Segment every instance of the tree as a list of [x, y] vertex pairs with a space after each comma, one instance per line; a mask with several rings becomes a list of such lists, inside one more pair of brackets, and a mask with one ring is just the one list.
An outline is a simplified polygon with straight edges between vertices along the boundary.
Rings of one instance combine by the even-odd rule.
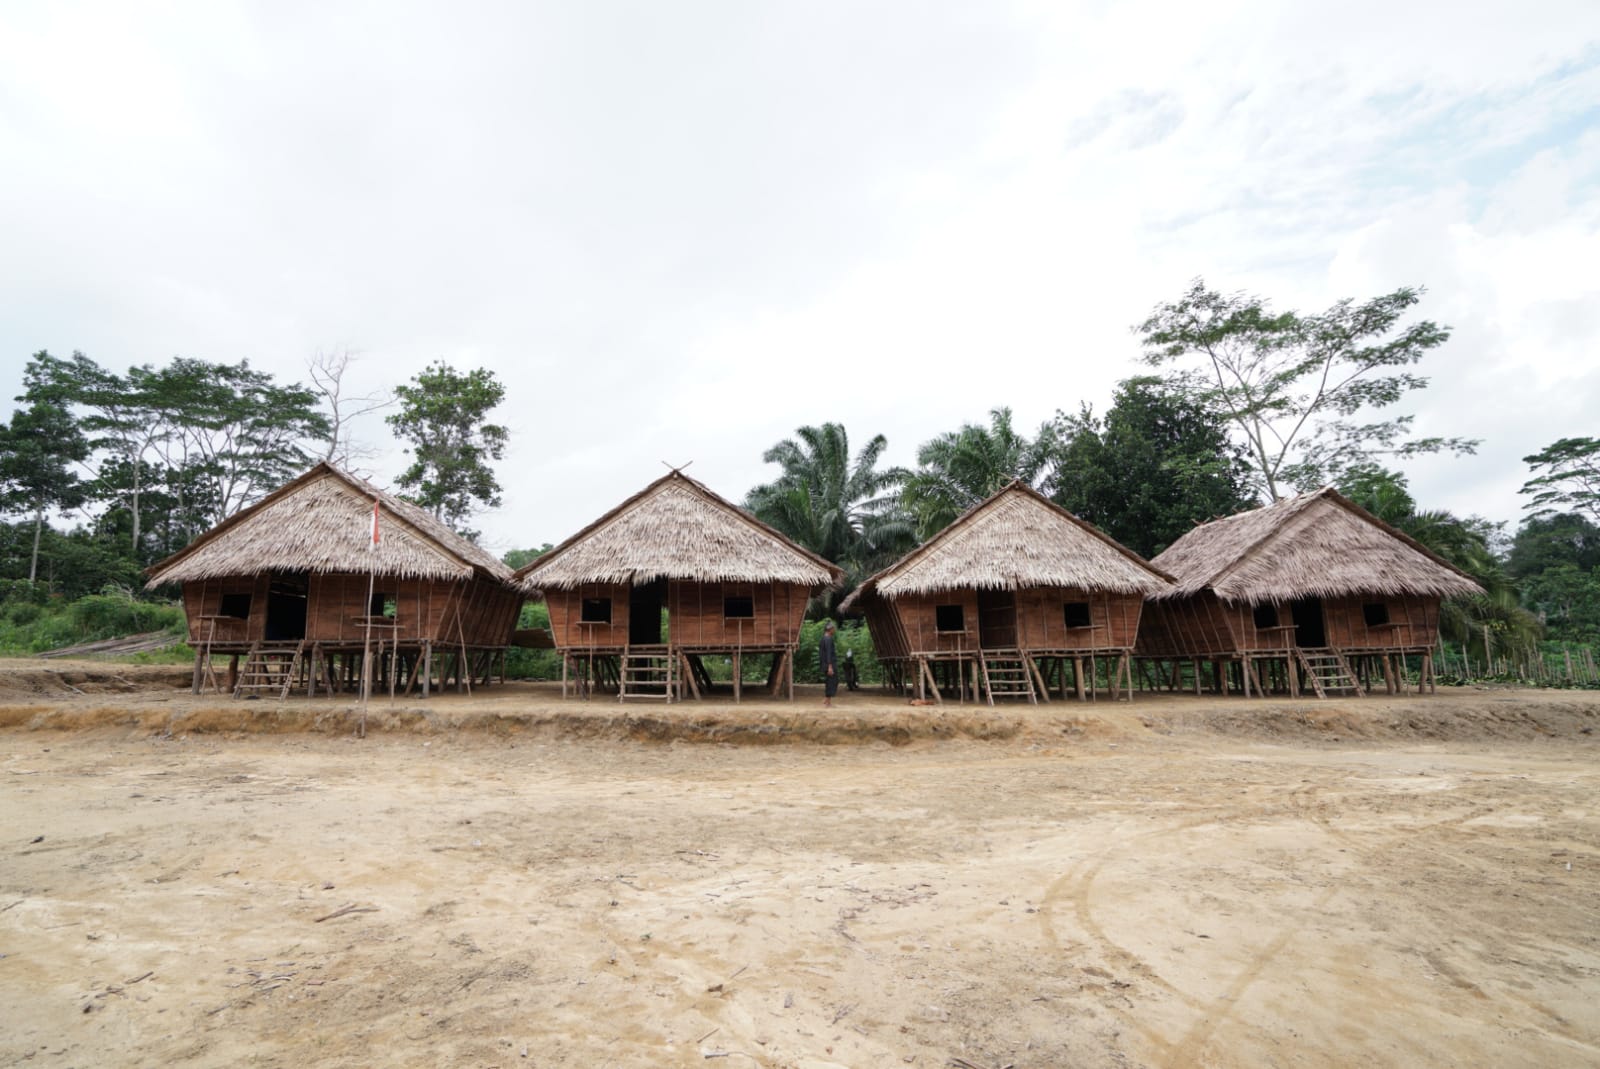
[[923, 444], [918, 451], [918, 468], [904, 480], [902, 500], [916, 520], [918, 539], [926, 539], [1015, 479], [1035, 486], [1047, 472], [1054, 450], [1053, 430], [1048, 422], [1034, 440], [1014, 430], [1011, 409], [1003, 407], [991, 410], [989, 427], [965, 423], [957, 432], [947, 432]]
[[369, 459], [375, 451], [355, 443], [352, 433], [353, 424], [362, 417], [392, 407], [395, 402], [394, 398], [380, 393], [354, 394], [347, 389], [345, 378], [351, 367], [358, 359], [358, 355], [348, 349], [327, 352], [319, 351], [306, 363], [313, 389], [326, 406], [328, 424], [325, 445], [320, 451], [322, 459], [346, 469], [357, 459]]
[[84, 496], [80, 481], [69, 465], [82, 461], [88, 455], [88, 444], [67, 408], [47, 400], [40, 400], [14, 413], [8, 426], [0, 429], [0, 490], [5, 506], [33, 513], [33, 533], [28, 578], [31, 583], [37, 579], [39, 553], [45, 515], [50, 509], [78, 507]]
[[1167, 388], [1158, 378], [1142, 377], [1122, 381], [1103, 420], [1097, 418], [1086, 404], [1075, 417], [1058, 412], [1055, 422], [1056, 455], [1045, 486], [1054, 501], [1144, 557], [1153, 557], [1197, 524], [1253, 507], [1247, 489], [1248, 465], [1220, 422], [1197, 403]]
[[399, 386], [395, 392], [401, 410], [386, 417], [386, 422], [411, 446], [406, 451], [414, 462], [399, 476], [398, 483], [412, 491], [409, 496], [452, 528], [472, 537], [461, 525], [476, 509], [475, 501], [491, 507], [499, 505], [501, 488], [487, 461], [501, 459], [509, 435], [506, 427], [485, 422], [489, 412], [503, 400], [504, 388], [489, 370], [478, 369], [462, 374], [440, 359], [417, 375], [411, 384]]
[[503, 555], [502, 562], [508, 567], [515, 571], [525, 566], [554, 548], [553, 544], [546, 542], [540, 548], [518, 549], [511, 550]]
[[1399, 320], [1422, 298], [1422, 289], [1402, 288], [1359, 305], [1346, 298], [1320, 314], [1276, 313], [1259, 297], [1214, 292], [1198, 278], [1177, 302], [1160, 304], [1137, 328], [1150, 366], [1176, 368], [1166, 379], [1172, 387], [1226, 420], [1240, 434], [1259, 489], [1275, 501], [1291, 490], [1310, 490], [1333, 480], [1353, 465], [1385, 456], [1406, 457], [1445, 450], [1470, 454], [1477, 443], [1469, 439], [1410, 438], [1412, 417], [1404, 415], [1373, 422], [1356, 422], [1357, 413], [1388, 408], [1429, 381], [1406, 370], [1447, 340], [1451, 332], [1428, 319], [1403, 326]]
[[1600, 567], [1600, 527], [1578, 513], [1548, 513], [1526, 517], [1513, 539], [1507, 560], [1507, 571], [1516, 578], [1530, 578], [1555, 567], [1570, 566], [1586, 572]]
[[1536, 454], [1523, 458], [1535, 472], [1544, 471], [1526, 482], [1519, 492], [1533, 497], [1525, 507], [1546, 512], [1555, 511], [1555, 506], [1565, 506], [1600, 522], [1600, 437], [1573, 437], [1558, 440]]
[[308, 445], [329, 433], [329, 421], [317, 408], [318, 395], [299, 384], [279, 385], [270, 374], [250, 368], [248, 361], [230, 365], [178, 357], [156, 372], [143, 367], [129, 371], [144, 380], [143, 388], [154, 400], [152, 415], [169, 429], [156, 445], [168, 470], [186, 472], [197, 481], [209, 507], [201, 514], [209, 527], [263, 496], [312, 463]]
[[134, 559], [146, 559], [146, 515], [153, 494], [163, 508], [168, 538], [181, 531], [188, 538], [249, 504], [310, 463], [304, 443], [328, 432], [327, 421], [316, 409], [316, 395], [297, 384], [279, 385], [270, 374], [252, 369], [246, 360], [235, 366], [179, 357], [164, 367], [134, 366], [124, 376], [107, 371], [80, 352], [65, 361], [40, 351], [24, 371], [24, 402], [51, 404], [83, 413], [77, 420], [88, 438], [88, 455], [77, 457], [91, 473], [90, 497], [127, 512], [129, 545]]
[[877, 467], [888, 442], [884, 435], [875, 435], [852, 458], [847, 431], [838, 423], [798, 427], [795, 437], [778, 443], [763, 453], [763, 461], [780, 465], [783, 471], [775, 481], [750, 490], [745, 506], [762, 520], [814, 553], [841, 566], [846, 572], [846, 586], [829, 594], [834, 605], [867, 574], [888, 563], [912, 544], [910, 522], [899, 510], [894, 492], [906, 475], [902, 470]]

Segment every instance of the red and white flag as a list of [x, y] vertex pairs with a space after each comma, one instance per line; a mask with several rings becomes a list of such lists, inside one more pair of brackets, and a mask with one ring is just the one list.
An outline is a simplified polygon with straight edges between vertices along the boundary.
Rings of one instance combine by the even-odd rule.
[[375, 499], [372, 513], [371, 534], [371, 543], [370, 548], [375, 550], [381, 541], [380, 534], [379, 518], [380, 506], [379, 500]]

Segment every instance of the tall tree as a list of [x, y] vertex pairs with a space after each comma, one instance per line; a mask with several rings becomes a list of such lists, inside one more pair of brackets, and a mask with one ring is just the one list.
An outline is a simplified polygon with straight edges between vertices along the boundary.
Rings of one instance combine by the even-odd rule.
[[1600, 521], [1600, 437], [1573, 437], [1558, 440], [1536, 454], [1523, 458], [1532, 470], [1539, 473], [1525, 483], [1520, 492], [1533, 498], [1526, 507], [1546, 512], [1554, 511], [1556, 505], [1586, 514], [1591, 520]]
[[1120, 383], [1104, 419], [1097, 418], [1086, 404], [1075, 417], [1058, 412], [1055, 423], [1056, 455], [1045, 487], [1056, 502], [1146, 558], [1154, 556], [1199, 523], [1247, 509], [1254, 504], [1248, 492], [1248, 466], [1219, 420], [1197, 403], [1167, 388], [1158, 378], [1138, 377]]
[[268, 373], [252, 369], [246, 361], [231, 365], [177, 357], [168, 366], [147, 374], [145, 388], [155, 400], [153, 415], [169, 427], [169, 433], [156, 445], [169, 471], [187, 472], [199, 482], [208, 526], [254, 502], [311, 463], [310, 445], [329, 432], [329, 419], [318, 410], [316, 393], [299, 384], [281, 385]]
[[310, 462], [305, 444], [327, 432], [327, 420], [316, 408], [316, 395], [297, 384], [279, 385], [270, 374], [250, 368], [247, 360], [234, 365], [178, 357], [164, 367], [139, 364], [122, 376], [106, 370], [80, 352], [64, 361], [42, 351], [33, 357], [24, 372], [24, 402], [53, 404], [82, 413], [78, 420], [89, 441], [90, 489], [97, 498], [128, 512], [130, 553], [137, 559], [146, 559], [146, 512], [154, 492], [168, 511], [164, 525], [170, 533], [203, 529], [246, 506]]
[[956, 432], [947, 432], [923, 444], [918, 450], [918, 468], [904, 479], [903, 502], [916, 519], [918, 539], [928, 539], [963, 513], [1016, 479], [1035, 487], [1046, 474], [1054, 451], [1053, 429], [1047, 422], [1034, 439], [1015, 430], [1011, 409], [1004, 407], [991, 410], [989, 426], [965, 424]]
[[328, 351], [318, 351], [307, 362], [307, 369], [312, 381], [312, 388], [326, 406], [328, 427], [325, 441], [320, 450], [321, 458], [346, 469], [356, 460], [371, 459], [375, 451], [357, 442], [353, 432], [356, 424], [363, 417], [392, 407], [395, 402], [394, 396], [381, 393], [354, 393], [345, 380], [351, 368], [359, 359], [358, 354], [347, 348]]
[[841, 566], [846, 572], [846, 587], [831, 593], [829, 609], [865, 576], [911, 546], [911, 524], [898, 507], [895, 491], [906, 474], [902, 470], [878, 468], [888, 440], [882, 434], [872, 437], [852, 458], [847, 430], [838, 423], [798, 427], [795, 437], [779, 442], [763, 454], [763, 461], [780, 465], [782, 472], [776, 480], [750, 490], [745, 504], [756, 516], [809, 550]]
[[1411, 437], [1412, 415], [1358, 423], [1357, 415], [1388, 408], [1429, 381], [1407, 370], [1450, 337], [1449, 329], [1427, 320], [1401, 325], [1401, 319], [1422, 298], [1421, 288], [1402, 288], [1360, 304], [1346, 298], [1318, 315], [1273, 311], [1263, 298], [1241, 294], [1223, 295], [1196, 279], [1178, 301], [1158, 305], [1138, 327], [1149, 365], [1176, 369], [1166, 377], [1173, 387], [1224, 418], [1242, 437], [1258, 488], [1272, 500], [1335, 480], [1343, 471], [1363, 461], [1442, 451], [1471, 453], [1477, 442], [1463, 438]]
[[1579, 513], [1547, 513], [1526, 517], [1514, 537], [1507, 560], [1507, 570], [1516, 578], [1529, 579], [1553, 568], [1570, 567], [1586, 572], [1600, 568], [1600, 527]]
[[410, 446], [406, 451], [414, 461], [397, 479], [417, 503], [433, 512], [436, 518], [471, 538], [472, 534], [461, 526], [481, 503], [491, 507], [499, 504], [501, 488], [488, 461], [501, 459], [509, 435], [506, 427], [486, 422], [488, 415], [504, 399], [504, 386], [485, 368], [460, 373], [440, 359], [417, 375], [412, 383], [395, 388], [400, 409], [385, 420]]
[[33, 514], [33, 531], [28, 578], [31, 583], [37, 579], [40, 546], [46, 512], [56, 508], [76, 508], [84, 498], [81, 484], [71, 465], [82, 461], [88, 454], [88, 444], [67, 408], [43, 399], [14, 412], [8, 426], [0, 428], [0, 492], [5, 506]]

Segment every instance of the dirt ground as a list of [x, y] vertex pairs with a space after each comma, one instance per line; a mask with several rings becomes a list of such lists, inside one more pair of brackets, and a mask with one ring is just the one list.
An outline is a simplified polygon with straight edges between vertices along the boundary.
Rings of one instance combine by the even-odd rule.
[[1600, 1066], [1600, 693], [1448, 690], [1427, 698], [1276, 701], [1142, 695], [1131, 703], [919, 708], [863, 691], [828, 714], [805, 687], [796, 703], [721, 699], [662, 707], [562, 700], [551, 684], [372, 706], [364, 740], [349, 698], [253, 702], [188, 696], [186, 670], [0, 661], [0, 1064], [38, 1066], [652, 1066], [879, 1067]]

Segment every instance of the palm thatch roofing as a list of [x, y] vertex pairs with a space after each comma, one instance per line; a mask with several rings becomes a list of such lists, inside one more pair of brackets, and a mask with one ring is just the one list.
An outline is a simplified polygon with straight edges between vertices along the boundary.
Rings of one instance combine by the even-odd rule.
[[859, 598], [873, 591], [887, 599], [942, 590], [963, 589], [1023, 590], [1045, 587], [1146, 595], [1167, 589], [1170, 578], [1093, 526], [1058, 506], [1021, 481], [1015, 481], [971, 509], [911, 553], [868, 579], [841, 604], [841, 611], [852, 611]]
[[[467, 579], [476, 574], [509, 584], [512, 570], [491, 555], [445, 526], [423, 509], [377, 489], [325, 461], [204, 533], [182, 550], [146, 570], [148, 586], [277, 572], [352, 573], [411, 579]], [[371, 520], [375, 500], [380, 506], [380, 543], [371, 547]]]
[[569, 589], [589, 584], [644, 583], [660, 578], [710, 582], [787, 582], [820, 589], [840, 582], [843, 571], [675, 469], [516, 573], [524, 589], [530, 593], [543, 589]]
[[1251, 603], [1282, 602], [1303, 597], [1333, 597], [1353, 595], [1436, 596], [1482, 593], [1474, 579], [1329, 487], [1194, 528], [1155, 558], [1152, 563], [1176, 576], [1176, 586], [1159, 597], [1191, 595], [1210, 588], [1222, 601]]

